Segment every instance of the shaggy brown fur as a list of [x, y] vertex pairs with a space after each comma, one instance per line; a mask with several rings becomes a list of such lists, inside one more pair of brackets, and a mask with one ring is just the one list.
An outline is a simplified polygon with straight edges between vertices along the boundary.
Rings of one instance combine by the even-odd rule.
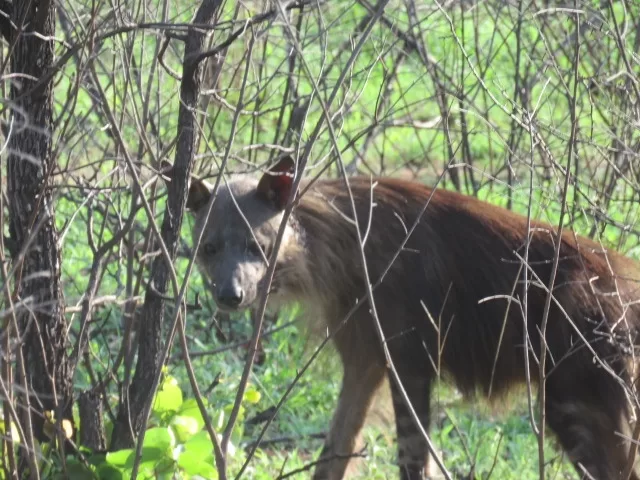
[[[525, 379], [525, 353], [528, 358], [531, 380], [537, 381], [541, 339], [540, 328], [553, 266], [555, 228], [533, 221], [529, 244], [529, 282], [526, 326], [523, 314], [523, 262], [527, 241], [527, 219], [479, 200], [443, 190], [432, 191], [421, 184], [387, 178], [349, 178], [361, 231], [367, 234], [364, 247], [371, 284], [381, 281], [374, 292], [376, 308], [392, 360], [415, 410], [426, 430], [430, 420], [430, 390], [436, 377], [448, 379], [465, 395], [499, 396]], [[546, 403], [547, 423], [578, 470], [600, 480], [620, 479], [628, 461], [629, 443], [615, 432], [630, 432], [636, 366], [633, 353], [640, 316], [636, 265], [631, 261], [567, 230], [561, 238], [560, 257], [547, 324]], [[270, 301], [298, 300], [324, 321], [344, 365], [342, 390], [322, 455], [330, 460], [318, 465], [314, 479], [341, 479], [349, 462], [342, 457], [353, 452], [372, 397], [389, 371], [366, 300], [345, 323], [344, 318], [366, 291], [350, 200], [342, 180], [320, 180], [297, 202], [280, 250]], [[265, 262], [257, 256], [261, 248], [268, 254], [291, 191], [290, 158], [277, 164], [278, 176], [266, 174], [259, 183], [244, 179], [221, 188], [207, 223], [203, 217], [211, 195], [201, 182], [194, 182], [190, 204], [196, 215], [196, 233], [205, 228], [199, 261], [216, 283], [216, 301], [231, 310], [251, 307], [264, 280]], [[412, 419], [395, 382], [390, 382], [396, 421], [401, 479], [426, 478], [427, 446]], [[386, 268], [433, 192], [428, 208], [391, 268]], [[526, 354], [524, 340], [531, 342]], [[634, 471], [629, 478], [640, 480]]]

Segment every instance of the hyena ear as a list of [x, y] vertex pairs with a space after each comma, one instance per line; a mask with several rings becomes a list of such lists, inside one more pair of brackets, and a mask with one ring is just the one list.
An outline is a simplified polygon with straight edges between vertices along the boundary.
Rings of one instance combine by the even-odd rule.
[[292, 194], [293, 181], [295, 170], [295, 162], [292, 157], [287, 155], [279, 160], [272, 168], [262, 176], [257, 187], [258, 194], [268, 201], [273, 203], [277, 209], [282, 210], [284, 209]]
[[[208, 186], [204, 181], [192, 176], [190, 179], [189, 189], [186, 206], [188, 211], [195, 212], [207, 204], [211, 196], [211, 192]], [[173, 169], [173, 165], [163, 159], [160, 170], [164, 180], [169, 183], [172, 180], [174, 171]]]

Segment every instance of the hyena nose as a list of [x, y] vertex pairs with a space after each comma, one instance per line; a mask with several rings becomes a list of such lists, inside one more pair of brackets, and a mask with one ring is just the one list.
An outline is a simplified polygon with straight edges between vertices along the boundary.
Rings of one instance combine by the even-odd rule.
[[242, 289], [238, 286], [232, 285], [226, 285], [221, 288], [218, 293], [217, 298], [218, 303], [224, 307], [233, 308], [237, 308], [242, 302], [244, 297], [244, 293]]

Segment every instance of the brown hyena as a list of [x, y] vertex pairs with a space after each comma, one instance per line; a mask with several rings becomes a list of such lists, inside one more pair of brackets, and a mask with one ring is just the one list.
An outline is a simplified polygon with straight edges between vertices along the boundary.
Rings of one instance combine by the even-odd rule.
[[[287, 156], [259, 180], [245, 178], [221, 185], [215, 198], [206, 183], [193, 179], [187, 206], [195, 215], [195, 234], [204, 231], [197, 259], [213, 282], [214, 297], [219, 307], [231, 312], [252, 307], [264, 286], [267, 264], [286, 205], [294, 201], [293, 212], [286, 225], [269, 294], [269, 303], [296, 301], [312, 310], [314, 321], [332, 336], [343, 366], [343, 383], [335, 412], [314, 479], [342, 479], [374, 394], [390, 370], [366, 294], [367, 281], [374, 285], [375, 308], [393, 366], [422, 426], [427, 430], [430, 420], [430, 393], [435, 377], [442, 375], [469, 398], [478, 393], [493, 399], [528, 378], [538, 381], [543, 319], [546, 319], [545, 420], [578, 470], [598, 480], [622, 479], [630, 457], [629, 431], [633, 430], [636, 333], [640, 315], [635, 296], [637, 272], [634, 262], [566, 230], [559, 240], [559, 258], [549, 303], [547, 297], [553, 274], [556, 230], [480, 200], [443, 190], [432, 190], [418, 183], [384, 178], [349, 177], [351, 196], [343, 180], [318, 180], [301, 196], [291, 200], [294, 161]], [[389, 376], [398, 438], [398, 461], [402, 479], [425, 478], [429, 455], [426, 440], [414, 421], [394, 376]], [[369, 279], [365, 278], [360, 248], [364, 249]], [[629, 466], [629, 478], [640, 479]], [[358, 238], [355, 221], [365, 240]], [[204, 221], [212, 201], [211, 215]]]

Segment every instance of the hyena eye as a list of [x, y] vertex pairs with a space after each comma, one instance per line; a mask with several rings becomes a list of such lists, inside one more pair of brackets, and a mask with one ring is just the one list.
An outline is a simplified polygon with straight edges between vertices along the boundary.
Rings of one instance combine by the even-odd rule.
[[206, 242], [208, 243], [204, 243], [201, 247], [202, 252], [206, 255], [208, 256], [212, 256], [216, 254], [217, 252], [217, 247], [215, 243], [211, 242]]

